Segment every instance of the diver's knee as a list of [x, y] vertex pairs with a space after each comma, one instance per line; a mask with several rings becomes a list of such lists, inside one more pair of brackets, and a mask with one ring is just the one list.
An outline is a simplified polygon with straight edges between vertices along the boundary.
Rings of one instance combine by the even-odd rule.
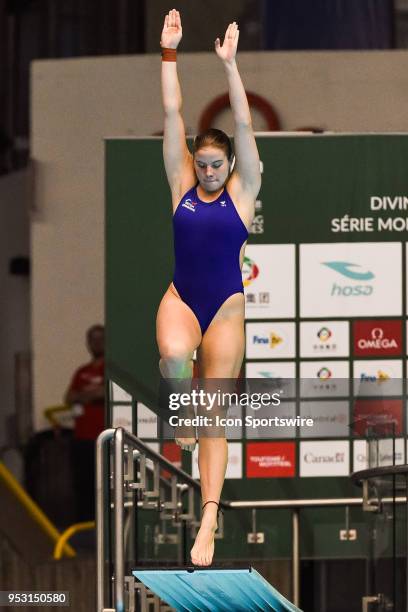
[[181, 344], [172, 343], [174, 344], [167, 344], [161, 347], [160, 354], [161, 352], [160, 368], [162, 375], [166, 377], [175, 378], [191, 376], [192, 358], [191, 352], [186, 349], [186, 347]]

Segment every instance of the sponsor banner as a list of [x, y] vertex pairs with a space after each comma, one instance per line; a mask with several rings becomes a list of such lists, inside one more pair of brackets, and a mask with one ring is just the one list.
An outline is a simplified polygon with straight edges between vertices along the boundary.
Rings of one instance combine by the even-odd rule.
[[227, 424], [225, 430], [225, 435], [227, 439], [242, 439], [242, 432], [243, 428], [242, 424], [243, 420], [243, 410], [241, 406], [237, 405], [231, 405], [227, 411]]
[[181, 468], [182, 466], [182, 456], [181, 447], [174, 442], [163, 442], [162, 447], [162, 455], [176, 467]]
[[300, 442], [299, 457], [300, 455], [300, 477], [306, 477], [345, 476], [349, 476], [349, 442], [345, 440], [337, 441], [304, 441]]
[[380, 467], [396, 465], [400, 465], [405, 463], [405, 458], [404, 449], [405, 445], [403, 439], [387, 438], [382, 439], [378, 440], [378, 464]]
[[[382, 466], [400, 465], [405, 463], [405, 457], [404, 450], [405, 444], [403, 439], [399, 438], [395, 439], [395, 451], [393, 454], [393, 438], [384, 438], [386, 439], [375, 440], [375, 449], [373, 445], [370, 451], [367, 440], [355, 440], [353, 443], [353, 471], [355, 472], [373, 467]], [[370, 462], [368, 455], [370, 452]]]
[[242, 269], [245, 297], [245, 315], [247, 319], [280, 318], [295, 318], [295, 245], [291, 244], [275, 245], [247, 245]]
[[121, 427], [125, 429], [131, 433], [133, 433], [132, 426], [132, 405], [112, 405], [112, 428], [116, 428]]
[[246, 356], [248, 359], [255, 358], [275, 359], [284, 358], [294, 358], [296, 350], [295, 337], [295, 323], [289, 323], [270, 322], [266, 323], [246, 323]]
[[367, 440], [354, 440], [353, 445], [353, 472], [368, 469], [369, 465], [368, 458], [368, 444]]
[[309, 322], [300, 322], [300, 357], [312, 357], [325, 358], [334, 356], [345, 357], [349, 356], [349, 321], [323, 321]]
[[396, 395], [400, 396], [402, 393], [402, 360], [355, 360], [353, 366], [353, 377], [354, 395], [359, 397], [370, 396], [385, 396]]
[[[407, 433], [408, 431], [408, 401], [407, 402], [405, 405], [406, 422], [405, 426], [406, 428]], [[408, 439], [408, 433], [407, 434], [407, 441]], [[408, 365], [407, 363], [407, 367], [408, 369]], [[408, 460], [408, 456], [407, 454], [407, 458]], [[407, 462], [408, 464], [408, 461]]]
[[137, 402], [137, 437], [142, 438], [158, 438], [158, 430], [157, 426], [158, 422], [158, 418], [157, 415], [141, 402]]
[[[228, 479], [240, 479], [243, 477], [242, 462], [242, 442], [228, 442], [228, 463], [225, 478]], [[196, 479], [200, 478], [198, 467], [198, 444], [192, 454], [192, 477]]]
[[115, 382], [111, 381], [111, 393], [112, 401], [115, 402], [124, 402], [131, 403], [132, 401], [132, 396]]
[[246, 474], [247, 478], [267, 478], [294, 477], [296, 470], [296, 446], [294, 442], [252, 442], [246, 444]]
[[353, 326], [353, 339], [354, 355], [363, 357], [380, 356], [399, 356], [402, 352], [402, 320], [384, 320], [378, 319], [376, 320], [368, 320], [354, 321]]
[[[406, 313], [408, 316], [408, 244], [406, 241], [405, 246], [405, 258], [406, 284]], [[407, 335], [408, 333], [408, 327], [407, 329]], [[407, 345], [407, 351], [408, 349], [408, 343]]]
[[[256, 423], [261, 421], [257, 427], [250, 426], [246, 426], [246, 436], [248, 439], [269, 438], [295, 438], [296, 434], [296, 425], [291, 423], [295, 423], [296, 411], [296, 406], [294, 402], [282, 402], [279, 406], [269, 407], [263, 407], [256, 411], [254, 411], [249, 408], [246, 412], [247, 416], [252, 416]], [[265, 422], [272, 417], [277, 417], [277, 421], [270, 424]]]
[[[182, 468], [182, 456], [181, 447], [174, 442], [163, 442], [161, 454], [176, 467], [180, 469]], [[171, 478], [171, 473], [166, 470], [162, 470], [161, 475], [165, 478]]]
[[[158, 442], [146, 442], [147, 446], [157, 453], [160, 453], [160, 449], [159, 444]], [[154, 464], [152, 460], [147, 458], [146, 461], [146, 466], [152, 470], [154, 469]]]
[[314, 361], [312, 362], [300, 362], [300, 393], [301, 397], [337, 397], [348, 396], [350, 387], [349, 370], [349, 361]]
[[271, 378], [276, 379], [294, 379], [296, 375], [296, 364], [294, 361], [284, 362], [251, 362], [247, 361], [245, 365], [246, 369], [246, 378], [262, 378], [267, 379]]
[[262, 212], [263, 205], [261, 200], [255, 200], [255, 215], [250, 228], [249, 231], [250, 234], [264, 234], [264, 216]]
[[403, 404], [402, 400], [396, 399], [363, 399], [354, 401], [353, 417], [353, 433], [360, 436], [373, 435], [390, 435], [402, 433], [402, 408]]
[[309, 418], [313, 420], [313, 427], [300, 426], [300, 435], [302, 438], [309, 437], [344, 437], [349, 435], [349, 401], [327, 401], [309, 401], [300, 403], [300, 416], [304, 418]]
[[293, 360], [292, 362], [246, 362], [246, 371], [247, 387], [250, 379], [260, 379], [256, 381], [256, 387], [258, 391], [272, 392], [277, 389], [282, 391], [282, 398], [290, 398], [295, 396], [296, 388], [296, 364]]
[[346, 318], [356, 316], [400, 316], [402, 312], [402, 288], [401, 243], [354, 243], [300, 244], [300, 303], [301, 317], [314, 318], [332, 316]]

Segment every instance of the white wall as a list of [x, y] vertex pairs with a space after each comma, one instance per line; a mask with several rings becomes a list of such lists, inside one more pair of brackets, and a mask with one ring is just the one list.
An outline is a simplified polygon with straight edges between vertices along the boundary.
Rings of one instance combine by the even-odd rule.
[[17, 256], [28, 256], [29, 252], [28, 172], [20, 171], [0, 177], [0, 335], [1, 339], [0, 346], [0, 447], [8, 443], [5, 422], [7, 418], [15, 412], [15, 394], [14, 361], [17, 352], [28, 352], [30, 348], [29, 315], [29, 279], [25, 276], [9, 275], [9, 260]]
[[[92, 323], [103, 320], [104, 279], [103, 275], [104, 137], [149, 135], [163, 129], [160, 101], [160, 59], [157, 55], [34, 62], [32, 70], [32, 116], [31, 153], [36, 169], [35, 203], [37, 210], [32, 222], [32, 327], [34, 354], [34, 401], [37, 428], [43, 427], [42, 411], [45, 406], [59, 402], [74, 368], [87, 359], [84, 344], [84, 330]], [[239, 57], [239, 64], [246, 88], [264, 96], [274, 104], [286, 131], [302, 126], [321, 126], [329, 130], [353, 132], [380, 131], [408, 131], [408, 51], [372, 52], [242, 53]], [[206, 104], [226, 89], [225, 76], [214, 53], [180, 54], [179, 69], [183, 92], [185, 124], [190, 132], [194, 132], [200, 115]], [[254, 129], [263, 130], [265, 126], [262, 119], [254, 113]], [[218, 125], [230, 130], [230, 118], [225, 114]]]

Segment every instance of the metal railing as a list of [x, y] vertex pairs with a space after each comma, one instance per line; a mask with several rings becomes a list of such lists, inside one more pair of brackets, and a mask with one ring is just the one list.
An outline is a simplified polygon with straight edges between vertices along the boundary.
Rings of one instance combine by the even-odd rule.
[[84, 531], [91, 530], [95, 529], [95, 521], [86, 521], [84, 522], [76, 523], [67, 528], [61, 535], [56, 543], [53, 556], [54, 560], [60, 560], [62, 556], [64, 547], [70, 538], [76, 534]]
[[[96, 519], [97, 545], [97, 612], [124, 612], [125, 608], [125, 555], [123, 510], [125, 505], [124, 496], [124, 466], [125, 442], [130, 448], [135, 449], [154, 462], [156, 469], [164, 468], [173, 476], [186, 485], [184, 491], [188, 489], [200, 493], [200, 484], [184, 471], [176, 467], [161, 455], [154, 451], [139, 439], [122, 428], [104, 430], [98, 437], [96, 451], [96, 482], [97, 496]], [[300, 597], [300, 544], [299, 521], [301, 509], [307, 508], [363, 506], [364, 497], [351, 497], [349, 498], [281, 500], [220, 501], [221, 508], [227, 510], [263, 508], [292, 510], [292, 602], [299, 607]], [[105, 483], [109, 480], [103, 472], [105, 443], [114, 439], [113, 489], [114, 493], [114, 501], [112, 505], [114, 510], [114, 551], [113, 555], [114, 579], [114, 596], [115, 608], [104, 608], [105, 562], [106, 548], [104, 522], [104, 506], [106, 494]], [[406, 503], [407, 497], [398, 497], [395, 503]], [[143, 507], [143, 502], [137, 501], [138, 506]], [[161, 501], [157, 506], [159, 509]]]
[[[162, 456], [154, 451], [140, 440], [122, 428], [104, 430], [98, 437], [96, 447], [96, 525], [97, 547], [97, 610], [107, 612], [111, 608], [104, 608], [105, 562], [106, 545], [104, 523], [104, 505], [107, 492], [105, 487], [107, 479], [103, 472], [104, 458], [104, 449], [106, 442], [114, 439], [113, 465], [114, 513], [114, 534], [115, 542], [113, 555], [114, 569], [114, 598], [117, 612], [124, 610], [124, 522], [123, 518], [124, 498], [124, 474], [123, 469], [124, 445], [125, 441], [130, 447], [142, 452], [144, 456], [150, 459], [160, 468], [164, 468], [190, 488], [200, 493], [200, 484], [184, 471], [176, 467]], [[224, 509], [228, 507], [224, 501], [219, 504]], [[142, 502], [137, 503], [142, 506]]]
[[[364, 509], [378, 512], [382, 510], [382, 506], [386, 504], [391, 504], [406, 503], [405, 518], [405, 557], [408, 553], [408, 492], [405, 497], [396, 497], [397, 483], [397, 479], [403, 480], [399, 484], [399, 490], [404, 489], [407, 493], [408, 485], [408, 464], [400, 464], [402, 465], [379, 466], [361, 470], [352, 474], [351, 479], [356, 485], [361, 486], [363, 491]], [[380, 607], [377, 609], [393, 609], [397, 604], [395, 599], [397, 594], [396, 567], [396, 536], [397, 538], [395, 509], [393, 509], [390, 516], [393, 518], [393, 532], [392, 536], [393, 540], [392, 544], [393, 548], [393, 565], [392, 569], [394, 585], [393, 586], [392, 601], [388, 601], [385, 593], [378, 593], [363, 597], [363, 612], [368, 612], [370, 603], [375, 603]], [[375, 485], [376, 489], [383, 487], [384, 489], [392, 487], [394, 497], [383, 497], [378, 495], [378, 499], [373, 503], [366, 503], [370, 496], [370, 484]], [[406, 606], [408, 606], [408, 564], [405, 562], [405, 581], [401, 584], [405, 584], [405, 598]], [[402, 599], [402, 592], [398, 594]], [[393, 447], [393, 454], [395, 457], [395, 451]]]
[[[0, 460], [0, 480], [13, 494], [25, 509], [28, 515], [38, 524], [41, 529], [55, 544], [59, 541], [61, 534], [56, 527], [50, 520], [39, 506], [29, 495], [3, 463]], [[68, 543], [64, 543], [61, 549], [61, 554], [71, 557], [75, 557], [75, 551]]]

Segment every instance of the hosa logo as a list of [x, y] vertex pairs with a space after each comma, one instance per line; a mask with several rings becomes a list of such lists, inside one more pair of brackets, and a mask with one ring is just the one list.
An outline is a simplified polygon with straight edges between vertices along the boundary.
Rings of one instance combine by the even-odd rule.
[[188, 199], [187, 199], [183, 202], [182, 206], [193, 212], [195, 212], [197, 203], [192, 201], [189, 197]]
[[268, 346], [273, 349], [274, 348], [283, 342], [283, 338], [273, 332], [271, 332], [269, 336], [269, 338], [266, 336], [262, 336], [254, 335], [253, 338], [253, 344], [258, 345], [263, 345]]
[[344, 277], [353, 281], [359, 281], [365, 284], [341, 285], [333, 282], [331, 293], [332, 296], [341, 296], [345, 297], [360, 296], [368, 296], [372, 294], [374, 289], [372, 285], [366, 283], [376, 277], [371, 271], [364, 271], [358, 264], [342, 261], [331, 261], [329, 262], [322, 262], [322, 264], [328, 267]]
[[388, 355], [400, 355], [402, 351], [402, 321], [394, 320], [372, 320], [370, 321], [355, 321], [354, 326], [354, 351], [356, 355], [363, 356]]

